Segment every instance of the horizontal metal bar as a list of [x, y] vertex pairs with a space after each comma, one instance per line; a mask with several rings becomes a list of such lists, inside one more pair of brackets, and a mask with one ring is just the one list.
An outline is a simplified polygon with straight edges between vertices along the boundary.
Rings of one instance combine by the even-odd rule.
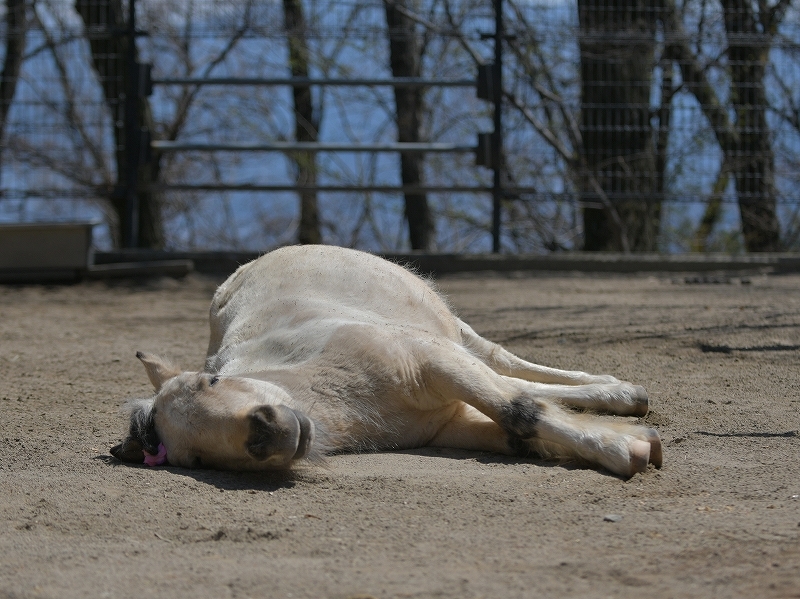
[[226, 77], [202, 78], [186, 77], [165, 77], [152, 79], [153, 85], [193, 85], [202, 86], [208, 85], [283, 86], [307, 86], [312, 85], [350, 87], [375, 87], [384, 86], [400, 88], [450, 87], [475, 87], [477, 81], [466, 79], [432, 79], [414, 78], [374, 79], [368, 78], [348, 79], [326, 78], [272, 78]]
[[[353, 192], [376, 191], [382, 193], [427, 193], [491, 193], [492, 187], [470, 186], [440, 186], [404, 188], [400, 187], [339, 186], [299, 187], [294, 185], [270, 186], [235, 185], [207, 185], [190, 186], [182, 184], [157, 184], [147, 188], [153, 191], [186, 190], [191, 191], [257, 191], [276, 192], [309, 191], [332, 192]], [[72, 189], [62, 188], [12, 188], [0, 189], [0, 199], [16, 201], [21, 200], [44, 200], [85, 202], [94, 204], [108, 200], [109, 192], [105, 187]], [[580, 206], [602, 206], [597, 202], [581, 201], [576, 194], [564, 193], [543, 193], [534, 188], [516, 187], [505, 187], [503, 191], [505, 198], [514, 200], [517, 195], [531, 194], [529, 198], [520, 198], [524, 201], [539, 202], [562, 201], [576, 202]], [[652, 198], [663, 200], [666, 204], [681, 205], [706, 204], [706, 197], [677, 196], [673, 197]], [[800, 206], [800, 197], [777, 198], [778, 206]], [[721, 203], [734, 206], [738, 204], [737, 198], [726, 196]]]
[[340, 193], [365, 192], [370, 191], [378, 193], [396, 194], [411, 193], [488, 193], [492, 191], [492, 186], [394, 186], [372, 185], [324, 185], [308, 186], [287, 184], [283, 185], [235, 184], [190, 184], [178, 183], [176, 184], [155, 184], [147, 187], [152, 191], [210, 191], [221, 192], [225, 191], [238, 192], [297, 192], [306, 191]]
[[151, 149], [162, 152], [191, 151], [252, 151], [275, 152], [425, 152], [436, 152], [465, 153], [474, 152], [476, 147], [446, 143], [413, 143], [409, 142], [364, 144], [356, 144], [317, 142], [237, 142], [215, 143], [201, 143], [174, 141], [152, 141]]

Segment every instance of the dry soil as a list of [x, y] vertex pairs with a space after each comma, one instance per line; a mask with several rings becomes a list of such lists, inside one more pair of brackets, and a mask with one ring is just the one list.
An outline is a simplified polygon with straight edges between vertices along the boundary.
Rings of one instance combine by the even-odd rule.
[[207, 307], [217, 281], [200, 277], [139, 283], [0, 287], [0, 597], [169, 597], [421, 598], [612, 597], [800, 597], [800, 276], [761, 276], [706, 279], [680, 276], [475, 275], [441, 279], [440, 285], [462, 317], [479, 332], [529, 360], [565, 368], [612, 374], [648, 387], [652, 410], [643, 421], [659, 429], [665, 444], [664, 467], [626, 480], [575, 464], [506, 458], [489, 454], [430, 449], [331, 458], [327, 467], [305, 467], [288, 476], [126, 466], [111, 458], [107, 449], [122, 438], [127, 426], [118, 408], [125, 399], [151, 393], [135, 350], [164, 353], [188, 369], [201, 367], [207, 340]]

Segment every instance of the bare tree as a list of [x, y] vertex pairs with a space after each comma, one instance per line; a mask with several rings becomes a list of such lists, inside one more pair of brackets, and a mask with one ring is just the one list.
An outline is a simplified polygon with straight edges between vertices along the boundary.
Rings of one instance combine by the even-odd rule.
[[[138, 73], [131, 73], [129, 66], [129, 52], [137, 53], [135, 42], [130, 35], [119, 35], [128, 28], [125, 16], [122, 0], [77, 0], [75, 6], [86, 27], [92, 56], [92, 63], [104, 92], [105, 98], [112, 115], [113, 129], [116, 146], [117, 184], [110, 192], [108, 199], [116, 214], [120, 230], [127, 230], [129, 214], [126, 209], [126, 196], [123, 192], [128, 182], [130, 158], [129, 152], [142, 150], [127, 142], [126, 120], [124, 99], [130, 88], [130, 77], [138, 77]], [[138, 174], [138, 243], [140, 247], [158, 248], [164, 245], [164, 236], [160, 202], [158, 196], [149, 189], [149, 185], [156, 181], [157, 171], [148, 164], [141, 162]], [[155, 128], [147, 98], [141, 98], [136, 102], [137, 122], [150, 131]]]
[[[226, 35], [221, 44], [208, 51], [195, 48], [195, 19], [204, 18], [193, 3], [166, 6], [160, 3], [146, 4], [140, 7], [140, 19], [158, 31], [157, 40], [151, 42], [159, 47], [150, 50], [179, 75], [204, 79], [223, 63], [250, 29], [253, 0], [241, 0], [229, 14], [225, 24]], [[122, 0], [78, 0], [76, 7], [85, 25], [90, 43], [92, 63], [112, 115], [118, 177], [117, 190], [125, 183], [127, 152], [124, 127], [119, 126], [124, 120], [124, 96], [130, 75], [127, 63], [128, 37], [113, 34], [126, 29], [127, 23], [122, 14]], [[139, 166], [139, 242], [142, 247], [161, 247], [164, 243], [164, 225], [165, 209], [173, 213], [175, 208], [164, 205], [169, 201], [157, 188], [165, 174], [180, 170], [183, 163], [165, 154], [154, 152]], [[171, 107], [161, 119], [157, 120], [146, 97], [137, 102], [138, 122], [156, 138], [175, 142], [192, 122], [192, 112], [200, 100], [202, 85], [181, 85], [164, 94], [163, 103]], [[111, 202], [120, 222], [124, 224], [124, 198], [118, 191], [111, 196]], [[211, 156], [195, 162], [206, 165], [206, 171], [220, 176], [218, 165]], [[189, 210], [198, 210], [197, 202]], [[140, 50], [134, 48], [137, 57]]]
[[[47, 189], [47, 181], [58, 181], [65, 193], [74, 193], [94, 204], [99, 195], [109, 196], [116, 180], [106, 131], [110, 120], [88, 64], [83, 39], [83, 33], [74, 31], [74, 13], [58, 3], [38, 0], [30, 6], [28, 28], [37, 33], [28, 37], [31, 48], [26, 50], [20, 80], [26, 83], [25, 113], [33, 115], [33, 119], [16, 123], [7, 129], [5, 149], [10, 160], [25, 167], [36, 183], [43, 184], [42, 196], [47, 198], [55, 189]], [[104, 212], [113, 234], [117, 217], [106, 200], [98, 204]], [[45, 123], [46, 136], [31, 134], [30, 124]]]
[[[582, 197], [590, 204], [584, 208], [584, 250], [615, 250], [650, 251], [655, 250], [660, 221], [661, 203], [657, 193], [656, 165], [650, 114], [650, 99], [655, 61], [655, 35], [657, 14], [653, 3], [645, 0], [578, 0], [580, 26], [580, 67], [582, 88], [581, 107], [582, 166], [586, 169], [581, 182]], [[629, 247], [624, 247], [619, 228], [613, 221], [608, 209], [597, 196], [596, 183], [600, 186], [619, 214]]]
[[691, 249], [694, 251], [705, 252], [709, 250], [710, 242], [714, 228], [719, 221], [722, 210], [722, 201], [724, 192], [728, 185], [730, 177], [729, 169], [723, 160], [723, 162], [706, 203], [705, 209], [699, 225], [696, 230], [694, 236]]
[[790, 1], [782, 0], [770, 9], [765, 2], [759, 2], [758, 12], [749, 0], [723, 0], [724, 21], [728, 39], [728, 58], [731, 76], [731, 89], [730, 100], [736, 114], [735, 128], [738, 145], [722, 148], [731, 163], [736, 183], [745, 245], [749, 251], [776, 251], [781, 249], [776, 208], [776, 192], [774, 176], [774, 155], [766, 115], [768, 107], [764, 82], [770, 42]]
[[[652, 249], [658, 234], [662, 198], [707, 199], [706, 212], [694, 237], [695, 249], [717, 247], [714, 228], [733, 189], [740, 203], [743, 227], [783, 220], [784, 242], [791, 245], [796, 222], [784, 207], [769, 204], [791, 185], [799, 125], [794, 74], [795, 33], [784, 20], [789, 0], [740, 3], [733, 0], [579, 1], [578, 5], [505, 0], [507, 32], [504, 72], [505, 185], [526, 190], [504, 200], [504, 244], [511, 251], [553, 251], [581, 247], [584, 233], [606, 249]], [[153, 60], [158, 78], [268, 76], [376, 77], [389, 71], [396, 77], [474, 78], [476, 65], [489, 60], [491, 20], [485, 0], [384, 0], [378, 3], [294, 0], [263, 4], [252, 0], [162, 2], [139, 0], [137, 20], [148, 34], [137, 41], [143, 60]], [[259, 154], [195, 150], [156, 153], [141, 178], [156, 200], [170, 240], [199, 247], [254, 247], [291, 241], [296, 233], [303, 242], [318, 242], [320, 229], [328, 241], [373, 248], [416, 247], [484, 249], [490, 231], [486, 195], [408, 193], [401, 203], [385, 199], [385, 194], [301, 194], [300, 202], [264, 203], [263, 194], [219, 191], [226, 185], [293, 184], [389, 185], [386, 155], [290, 153], [265, 165]], [[120, 12], [127, 0], [78, 0], [81, 18], [76, 17], [74, 0], [28, 1], [32, 29], [20, 81], [35, 107], [60, 129], [36, 137], [12, 114], [6, 130], [5, 160], [36, 173], [27, 179], [58, 198], [58, 186], [66, 183], [72, 196], [99, 193], [107, 198], [124, 183], [118, 150], [125, 145], [115, 129], [124, 82], [111, 55], [125, 55], [108, 36], [107, 20], [116, 34], [128, 27]], [[323, 114], [329, 133], [349, 142], [437, 140], [473, 144], [475, 129], [489, 127], [491, 112], [471, 91], [451, 88], [409, 89], [295, 85], [288, 95], [285, 87], [225, 87], [183, 83], [157, 86], [152, 102], [152, 134], [159, 140], [205, 144], [244, 139], [318, 141]], [[403, 185], [487, 185], [487, 171], [475, 168], [471, 154], [405, 154], [399, 158]], [[165, 184], [185, 182], [215, 188], [216, 192], [165, 190]], [[102, 202], [113, 222], [119, 212]], [[665, 225], [660, 244], [674, 229]]]
[[[420, 77], [422, 57], [425, 45], [420, 42], [415, 20], [411, 17], [414, 0], [384, 0], [389, 40], [390, 58], [390, 65], [393, 77], [398, 78]], [[394, 91], [398, 137], [399, 142], [419, 142], [422, 138], [422, 126], [424, 105], [422, 88], [416, 87], [411, 88], [395, 87]], [[405, 215], [408, 223], [411, 248], [417, 250], [430, 250], [433, 244], [435, 233], [435, 223], [426, 194], [417, 192], [405, 192]], [[422, 186], [424, 156], [419, 153], [402, 152], [401, 157], [401, 179], [404, 186], [413, 187]]]
[[[283, 0], [284, 22], [289, 52], [289, 65], [292, 78], [309, 78], [310, 56], [308, 42], [306, 38], [306, 25], [302, 0]], [[294, 85], [292, 89], [295, 119], [295, 139], [299, 142], [317, 142], [320, 123], [320, 110], [314, 107], [311, 85]], [[298, 230], [298, 242], [305, 244], [321, 243], [322, 239], [320, 228], [317, 194], [315, 190], [300, 190], [300, 222]], [[317, 184], [317, 172], [316, 155], [312, 152], [294, 152], [291, 157], [296, 167], [296, 185], [312, 187]]]
[[[140, 19], [152, 34], [145, 46], [164, 74], [202, 79], [210, 77], [237, 49], [252, 27], [254, 0], [242, 0], [226, 5], [224, 21], [216, 14], [205, 16], [195, 3], [143, 3], [140, 9]], [[155, 139], [173, 142], [183, 137], [209, 133], [208, 125], [198, 115], [205, 115], [217, 120], [221, 129], [225, 127], [225, 102], [197, 83], [161, 88], [160, 101], [170, 109], [152, 118], [152, 131]], [[214, 204], [213, 215], [203, 214], [203, 198], [193, 193], [159, 193], [163, 219], [180, 217], [186, 225], [190, 248], [209, 243], [238, 248], [238, 237], [227, 196], [223, 195]], [[223, 180], [223, 171], [235, 167], [230, 161], [213, 154], [193, 155], [154, 152], [145, 167], [149, 170], [147, 180], [155, 185], [177, 179], [197, 177], [199, 172], [218, 183]], [[220, 43], [208, 48], [194, 31], [203, 27], [203, 19], [216, 18], [222, 33]], [[204, 239], [199, 242], [201, 229]]]
[[[516, 251], [556, 251], [573, 248], [582, 234], [573, 193], [556, 192], [552, 187], [553, 173], [560, 173], [558, 186], [570, 185], [581, 168], [579, 149], [582, 143], [575, 103], [578, 76], [574, 68], [574, 55], [542, 38], [550, 36], [563, 37], [565, 30], [552, 27], [546, 16], [515, 0], [507, 0], [506, 27], [511, 33], [504, 42], [508, 49], [504, 66], [506, 83], [502, 91], [507, 108], [504, 114], [505, 144], [504, 150], [505, 184], [533, 188], [525, 195], [505, 199], [503, 233], [507, 247]], [[485, 3], [443, 0], [443, 8], [449, 27], [445, 30], [428, 29], [438, 34], [455, 39], [476, 67], [488, 59], [469, 38], [473, 15], [485, 13]], [[490, 234], [489, 223], [462, 209], [464, 199], [455, 202], [458, 207], [446, 206], [441, 213], [449, 228], [465, 228]], [[594, 178], [590, 179], [615, 218], [619, 221], [616, 211]], [[453, 183], [463, 182], [469, 170], [454, 170]], [[439, 106], [445, 110], [453, 112], [453, 106]], [[474, 110], [470, 116], [472, 127], [476, 114]]]
[[766, 68], [772, 41], [789, 5], [790, 0], [780, 0], [770, 8], [764, 1], [756, 4], [741, 0], [723, 0], [721, 7], [727, 39], [727, 70], [730, 83], [728, 101], [709, 80], [709, 69], [700, 51], [692, 48], [682, 22], [682, 15], [673, 0], [666, 0], [667, 11], [666, 28], [671, 41], [669, 51], [680, 67], [684, 84], [696, 97], [712, 128], [717, 141], [725, 156], [725, 168], [735, 180], [745, 246], [748, 251], [776, 251], [781, 248], [776, 206], [776, 193], [772, 141], [766, 115], [769, 108], [765, 87]]
[[[26, 5], [25, 0], [6, 0], [6, 13], [5, 17], [6, 33], [5, 55], [0, 76], [0, 144], [2, 143], [7, 118], [16, 89], [24, 54], [27, 28]], [[2, 164], [2, 144], [0, 146], [0, 164]]]

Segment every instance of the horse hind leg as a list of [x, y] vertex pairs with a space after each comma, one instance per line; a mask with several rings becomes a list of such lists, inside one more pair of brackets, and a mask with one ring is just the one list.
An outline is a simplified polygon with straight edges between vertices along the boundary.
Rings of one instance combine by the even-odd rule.
[[644, 387], [619, 380], [610, 375], [596, 375], [578, 371], [561, 370], [525, 361], [497, 344], [487, 340], [479, 335], [463, 321], [459, 321], [463, 347], [498, 374], [535, 383], [568, 387], [580, 386], [585, 388], [571, 392], [566, 388], [559, 391], [562, 403], [571, 407], [586, 409], [618, 415], [631, 415], [642, 416], [646, 414], [649, 408], [649, 398]]
[[636, 416], [645, 416], [649, 409], [649, 399], [643, 387], [624, 382], [613, 384], [592, 384], [571, 386], [567, 385], [548, 385], [537, 383], [528, 384], [542, 387], [546, 394], [555, 396], [561, 404], [574, 408], [617, 415]]

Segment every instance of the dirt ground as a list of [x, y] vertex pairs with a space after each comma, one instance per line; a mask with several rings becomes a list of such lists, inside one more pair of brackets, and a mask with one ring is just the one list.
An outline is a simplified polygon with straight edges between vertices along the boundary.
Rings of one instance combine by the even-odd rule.
[[565, 368], [612, 374], [648, 387], [653, 411], [642, 420], [660, 430], [665, 445], [664, 466], [626, 480], [575, 465], [448, 450], [429, 450], [333, 457], [327, 467], [306, 467], [289, 476], [123, 466], [108, 455], [127, 428], [118, 406], [127, 398], [150, 395], [148, 379], [133, 353], [140, 349], [165, 354], [188, 369], [201, 367], [207, 340], [207, 307], [217, 281], [199, 276], [141, 283], [0, 287], [0, 598], [170, 597], [420, 598], [611, 597], [800, 597], [800, 276], [755, 276], [725, 280], [664, 276], [474, 275], [444, 278], [439, 283], [462, 317], [479, 332], [529, 360]]

